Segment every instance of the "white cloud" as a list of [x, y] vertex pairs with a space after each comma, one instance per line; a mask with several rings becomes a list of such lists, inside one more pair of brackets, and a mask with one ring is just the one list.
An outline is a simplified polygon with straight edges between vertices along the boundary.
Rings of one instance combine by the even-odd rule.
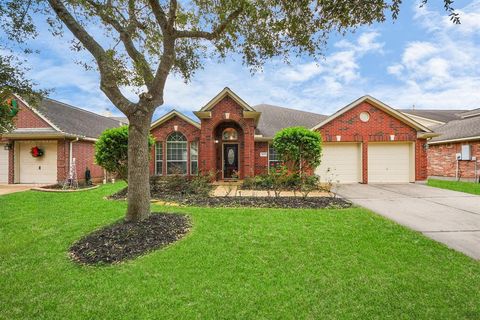
[[388, 86], [376, 91], [401, 105], [415, 105], [427, 108], [474, 108], [480, 106], [480, 94], [477, 90], [480, 86], [480, 48], [478, 44], [480, 33], [480, 1], [475, 1], [459, 11], [462, 24], [458, 25], [452, 23], [446, 14], [431, 10], [427, 7], [414, 6], [415, 18], [426, 31], [429, 38], [429, 41], [412, 41], [406, 44], [400, 61], [387, 66], [387, 72], [395, 76], [403, 84], [396, 87], [394, 95], [388, 92]]

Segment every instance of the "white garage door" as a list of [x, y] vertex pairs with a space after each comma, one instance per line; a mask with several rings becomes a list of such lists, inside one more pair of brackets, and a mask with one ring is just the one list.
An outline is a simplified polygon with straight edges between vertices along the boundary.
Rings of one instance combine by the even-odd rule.
[[320, 176], [321, 182], [329, 181], [343, 183], [356, 183], [361, 182], [361, 144], [357, 143], [331, 143], [329, 144], [324, 144], [320, 166], [316, 169], [315, 173]]
[[0, 183], [7, 183], [8, 181], [8, 155], [9, 151], [5, 149], [5, 144], [0, 144]]
[[405, 143], [370, 143], [368, 146], [368, 183], [403, 183], [411, 181], [411, 168], [413, 165], [412, 161], [413, 157], [411, 144]]
[[[19, 183], [57, 183], [57, 142], [40, 142], [19, 142]], [[44, 151], [44, 155], [40, 157], [33, 157], [31, 154], [31, 148], [37, 146]]]

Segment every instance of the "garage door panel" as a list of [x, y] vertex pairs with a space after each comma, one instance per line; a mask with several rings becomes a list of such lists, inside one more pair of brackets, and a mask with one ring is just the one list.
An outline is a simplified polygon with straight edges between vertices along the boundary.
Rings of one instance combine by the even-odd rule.
[[5, 144], [0, 144], [0, 183], [7, 183], [8, 181], [8, 154], [9, 154], [8, 150], [5, 150]]
[[411, 159], [410, 144], [406, 143], [383, 143], [381, 144], [369, 144], [368, 149], [368, 179], [369, 183], [405, 183], [410, 182], [410, 169]]
[[[57, 183], [57, 142], [19, 142], [19, 183]], [[33, 158], [30, 152], [31, 148], [37, 146], [44, 150], [44, 156]]]
[[344, 183], [356, 183], [361, 181], [361, 161], [360, 144], [354, 143], [334, 143], [323, 145], [322, 157], [320, 166], [316, 169], [315, 173], [320, 176], [321, 181], [329, 181]]

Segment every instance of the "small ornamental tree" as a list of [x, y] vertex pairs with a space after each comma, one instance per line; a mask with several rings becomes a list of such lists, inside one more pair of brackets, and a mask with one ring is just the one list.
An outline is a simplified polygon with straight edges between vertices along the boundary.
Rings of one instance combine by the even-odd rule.
[[[108, 171], [117, 174], [119, 178], [128, 182], [128, 138], [129, 130], [128, 126], [122, 126], [120, 127], [108, 129], [103, 132], [95, 144], [95, 159], [96, 163], [104, 168]], [[150, 134], [148, 143], [150, 151], [155, 142], [152, 136]]]
[[303, 172], [314, 169], [320, 164], [322, 148], [321, 143], [322, 142], [320, 133], [308, 129], [304, 127], [289, 127], [277, 132], [273, 140], [273, 146], [274, 148], [280, 156], [281, 160], [285, 162], [290, 168], [301, 176]]

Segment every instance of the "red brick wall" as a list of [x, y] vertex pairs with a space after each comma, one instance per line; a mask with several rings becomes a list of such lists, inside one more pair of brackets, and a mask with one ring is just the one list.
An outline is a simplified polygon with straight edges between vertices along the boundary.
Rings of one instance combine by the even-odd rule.
[[267, 172], [268, 164], [268, 155], [267, 157], [260, 157], [260, 153], [265, 152], [268, 154], [268, 142], [255, 142], [255, 175], [257, 175], [262, 174]]
[[[382, 110], [375, 107], [367, 102], [363, 102], [325, 125], [319, 129], [322, 136], [323, 141], [330, 142], [337, 142], [336, 135], [341, 136], [341, 142], [363, 142], [362, 154], [363, 182], [368, 184], [368, 142], [390, 142], [390, 135], [395, 135], [395, 141], [410, 141], [416, 143], [416, 173], [415, 171], [416, 180], [425, 180], [427, 176], [426, 163], [426, 156], [424, 148], [425, 140], [417, 140], [417, 134], [416, 130], [390, 115]], [[359, 117], [361, 112], [369, 112], [370, 118], [368, 122], [362, 122]]]
[[[95, 182], [99, 182], [103, 180], [104, 175], [103, 168], [96, 164], [94, 156], [95, 154], [94, 142], [86, 141], [78, 141], [73, 143], [72, 148], [72, 152], [73, 156], [76, 160], [77, 176], [79, 181], [85, 181], [85, 173], [87, 166], [90, 170], [92, 179]], [[66, 157], [67, 164], [70, 158]], [[67, 173], [68, 175], [68, 168]]]
[[[243, 132], [243, 142], [240, 146], [239, 156], [241, 160], [240, 165], [240, 179], [249, 176], [253, 176], [255, 171], [255, 145], [254, 140], [255, 124], [253, 119], [247, 119], [243, 118], [243, 108], [232, 99], [227, 96], [215, 105], [211, 111], [211, 118], [207, 119], [202, 119], [201, 125], [200, 142], [200, 160], [199, 167], [201, 171], [217, 170], [217, 148], [215, 145], [215, 135], [217, 126], [225, 122], [234, 122], [240, 126]], [[225, 113], [229, 113], [229, 119], [226, 118]]]
[[[190, 159], [190, 142], [194, 141], [198, 141], [200, 136], [200, 129], [193, 125], [187, 122], [179, 117], [175, 116], [155, 128], [151, 129], [151, 133], [154, 138], [156, 142], [163, 142], [163, 174], [166, 174], [166, 140], [171, 133], [175, 132], [174, 126], [178, 126], [177, 131], [183, 134], [186, 138], [188, 142], [187, 147], [187, 151], [188, 159]], [[150, 170], [150, 174], [153, 175], [155, 174], [155, 147], [153, 147], [151, 151]], [[190, 175], [190, 162], [188, 162], [187, 170]], [[199, 146], [199, 159], [201, 151], [203, 147]]]
[[51, 126], [45, 121], [22, 103], [18, 101], [20, 107], [17, 115], [14, 120], [17, 128], [51, 128]]
[[[456, 153], [461, 153], [461, 146], [464, 144], [471, 144], [472, 157], [477, 157], [477, 170], [480, 170], [480, 141], [471, 141], [473, 142], [438, 144], [440, 145], [430, 145], [427, 152], [428, 156], [428, 176], [433, 176], [453, 178], [456, 176]], [[475, 177], [475, 161], [462, 161], [464, 160], [458, 162], [459, 166], [459, 177], [464, 178], [471, 179]]]

